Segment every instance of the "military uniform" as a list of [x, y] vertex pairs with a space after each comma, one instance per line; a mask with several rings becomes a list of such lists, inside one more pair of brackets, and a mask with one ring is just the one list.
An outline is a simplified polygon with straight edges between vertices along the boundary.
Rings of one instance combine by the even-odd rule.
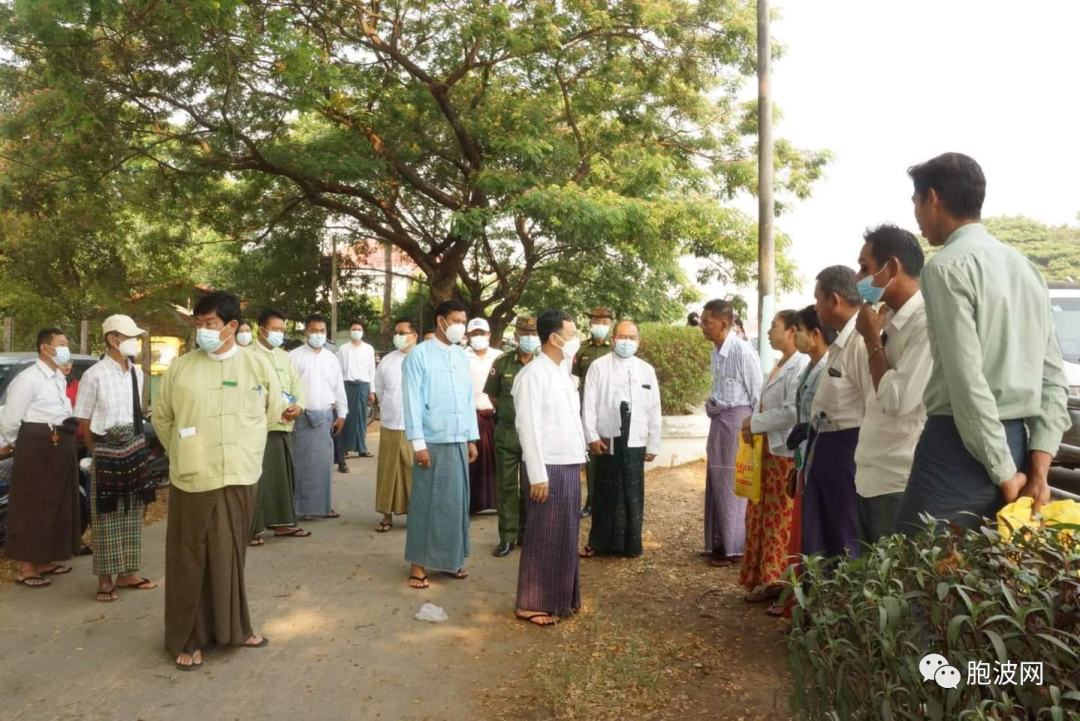
[[[572, 374], [579, 378], [579, 393], [583, 399], [585, 380], [589, 367], [595, 360], [608, 354], [613, 350], [610, 342], [611, 334], [610, 332], [601, 344], [597, 344], [591, 337], [587, 344], [583, 346], [573, 361]], [[590, 452], [586, 465], [587, 487], [587, 495], [585, 503], [585, 510], [591, 509], [592, 497], [596, 472], [596, 464], [594, 456]], [[613, 319], [613, 312], [606, 308], [594, 308], [589, 315], [590, 320], [595, 319]]]
[[[496, 426], [494, 434], [496, 501], [500, 542], [518, 545], [524, 534], [525, 518], [525, 500], [522, 493], [521, 471], [523, 470], [522, 451], [515, 425], [515, 407], [511, 392], [516, 376], [525, 366], [520, 357], [520, 351], [516, 351], [504, 354], [495, 360], [483, 390], [496, 404]], [[536, 332], [536, 318], [517, 318], [515, 328]]]

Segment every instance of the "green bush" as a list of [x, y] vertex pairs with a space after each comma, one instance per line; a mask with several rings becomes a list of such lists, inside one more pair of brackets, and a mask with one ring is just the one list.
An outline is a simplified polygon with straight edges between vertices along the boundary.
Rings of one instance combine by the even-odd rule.
[[[953, 525], [945, 534], [885, 538], [860, 558], [831, 564], [820, 558], [807, 558], [801, 585], [793, 588], [796, 600], [788, 642], [789, 666], [794, 679], [790, 708], [804, 719], [1059, 719], [1080, 717], [1080, 577], [1080, 550], [1058, 530], [1037, 530], [1005, 540], [996, 530], [962, 531]], [[928, 653], [938, 653], [960, 672], [960, 686], [948, 690], [920, 675], [919, 662]], [[991, 685], [969, 684], [969, 662], [989, 664]], [[1042, 663], [1042, 685], [1021, 682], [1021, 663]], [[1015, 683], [996, 684], [1000, 677], [995, 662], [1016, 664]]]
[[711, 371], [710, 352], [714, 346], [703, 337], [701, 329], [687, 326], [675, 326], [659, 323], [643, 323], [640, 328], [641, 338], [638, 356], [652, 365], [656, 371], [660, 388], [662, 411], [664, 415], [687, 415], [693, 412], [694, 407], [703, 402], [708, 396], [711, 386]]

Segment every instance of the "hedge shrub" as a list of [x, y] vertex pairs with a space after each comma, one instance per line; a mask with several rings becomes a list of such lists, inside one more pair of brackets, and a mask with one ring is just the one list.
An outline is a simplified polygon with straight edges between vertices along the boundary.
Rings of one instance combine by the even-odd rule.
[[659, 323], [643, 323], [640, 328], [641, 337], [638, 356], [653, 365], [656, 371], [660, 388], [662, 411], [664, 415], [688, 415], [707, 398], [711, 387], [711, 368], [710, 355], [713, 345], [704, 338], [699, 327], [675, 326]]
[[[944, 533], [884, 539], [857, 560], [846, 559], [832, 566], [820, 558], [807, 558], [801, 585], [793, 588], [796, 599], [787, 645], [793, 683], [791, 709], [805, 719], [1060, 719], [1080, 717], [1080, 548], [1059, 529], [1039, 529], [1007, 539], [988, 527], [978, 532], [951, 527]], [[948, 690], [920, 675], [919, 662], [928, 653], [942, 654], [960, 673], [960, 686]], [[1021, 682], [1021, 662], [1042, 662], [1042, 685]], [[991, 685], [969, 684], [969, 662], [989, 664]], [[994, 662], [1016, 664], [1015, 683], [997, 684], [1000, 669]]]

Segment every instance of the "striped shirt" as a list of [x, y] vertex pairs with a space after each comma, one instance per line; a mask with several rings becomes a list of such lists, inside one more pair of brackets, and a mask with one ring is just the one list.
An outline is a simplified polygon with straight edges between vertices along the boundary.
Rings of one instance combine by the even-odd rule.
[[725, 341], [720, 348], [714, 348], [711, 355], [713, 382], [710, 399], [723, 408], [749, 406], [756, 409], [760, 400], [763, 379], [757, 358], [749, 344], [736, 336], [734, 332], [729, 332]]
[[117, 361], [107, 356], [86, 371], [81, 379], [73, 415], [77, 418], [89, 420], [91, 432], [97, 435], [104, 435], [109, 429], [119, 425], [134, 423], [132, 388], [130, 368], [134, 367], [140, 390], [140, 402], [143, 383], [143, 373], [141, 368], [129, 364], [129, 369], [126, 373]]

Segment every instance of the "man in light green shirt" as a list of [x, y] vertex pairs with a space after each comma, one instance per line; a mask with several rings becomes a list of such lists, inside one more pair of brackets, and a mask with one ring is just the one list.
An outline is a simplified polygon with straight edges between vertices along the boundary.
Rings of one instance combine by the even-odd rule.
[[1033, 497], [1036, 511], [1050, 498], [1047, 474], [1064, 432], [1070, 425], [1063, 361], [1053, 325], [1049, 295], [1042, 274], [1022, 254], [993, 238], [979, 221], [987, 181], [974, 159], [950, 152], [908, 170], [916, 189], [913, 198], [918, 225], [932, 246], [944, 246], [927, 264], [921, 277], [933, 366], [924, 397], [929, 419], [919, 443], [897, 526], [911, 535], [921, 528], [920, 512], [973, 528], [1021, 495]]
[[309, 538], [311, 533], [296, 526], [294, 503], [295, 481], [293, 458], [292, 434], [295, 419], [302, 414], [305, 406], [303, 384], [291, 356], [280, 347], [284, 340], [285, 316], [281, 311], [269, 307], [260, 314], [257, 325], [257, 340], [251, 346], [254, 351], [267, 359], [273, 367], [282, 386], [282, 396], [288, 406], [281, 418], [269, 427], [253, 518], [251, 546], [264, 546], [262, 534], [266, 528], [273, 528], [275, 537]]
[[244, 578], [244, 562], [268, 429], [281, 418], [287, 407], [275, 370], [262, 354], [238, 346], [235, 340], [240, 314], [239, 300], [220, 290], [201, 298], [194, 309], [199, 349], [175, 360], [164, 375], [153, 417], [158, 436], [169, 456], [171, 485], [166, 544], [166, 649], [175, 657], [178, 670], [189, 671], [202, 667], [202, 648], [211, 643], [259, 648], [267, 645], [267, 639], [254, 633], [249, 615]]

